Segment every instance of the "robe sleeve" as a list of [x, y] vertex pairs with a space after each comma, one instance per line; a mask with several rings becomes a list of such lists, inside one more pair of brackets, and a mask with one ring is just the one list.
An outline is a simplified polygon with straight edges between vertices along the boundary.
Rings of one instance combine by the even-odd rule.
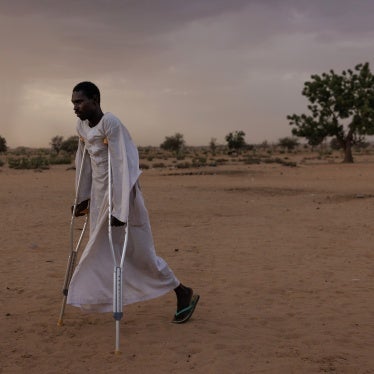
[[128, 159], [128, 155], [126, 143], [127, 143], [126, 134], [120, 121], [119, 121], [114, 118], [107, 119], [104, 127], [105, 135], [108, 141], [109, 152], [111, 159], [112, 183], [112, 215], [122, 222], [128, 222], [131, 186]]
[[[92, 178], [92, 174], [90, 158], [86, 150], [86, 154], [83, 160], [84, 143], [79, 139], [78, 148], [76, 153], [75, 162], [76, 169], [75, 182], [75, 186], [77, 193], [78, 198], [77, 201], [78, 204], [83, 201], [90, 199], [91, 193]], [[79, 183], [79, 178], [82, 162], [83, 161], [83, 165], [81, 176]]]

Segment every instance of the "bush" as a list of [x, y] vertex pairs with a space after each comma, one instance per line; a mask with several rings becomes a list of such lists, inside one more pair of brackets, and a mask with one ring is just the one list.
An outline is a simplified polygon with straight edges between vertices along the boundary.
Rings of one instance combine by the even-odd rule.
[[0, 153], [5, 153], [8, 149], [6, 142], [6, 139], [4, 137], [0, 136]]
[[51, 147], [51, 150], [57, 154], [60, 152], [63, 140], [63, 137], [58, 135], [52, 138], [50, 143]]
[[152, 164], [152, 167], [155, 168], [164, 168], [165, 166], [165, 164], [161, 162], [157, 163]]
[[217, 164], [218, 165], [222, 165], [229, 161], [228, 159], [224, 158], [219, 158], [215, 160]]
[[75, 154], [78, 148], [79, 138], [77, 135], [75, 135], [70, 137], [66, 140], [62, 141], [61, 147], [61, 151], [62, 150], [69, 154]]
[[240, 131], [231, 132], [225, 136], [225, 140], [226, 140], [228, 144], [228, 148], [231, 150], [238, 150], [242, 148], [246, 145], [245, 138], [245, 132], [240, 130]]
[[166, 137], [165, 138], [164, 142], [160, 144], [160, 148], [169, 151], [173, 152], [177, 155], [183, 148], [185, 144], [185, 142], [182, 134], [178, 133], [176, 133], [176, 134], [172, 136]]
[[40, 155], [47, 156], [51, 154], [51, 150], [48, 148], [39, 148], [35, 149], [35, 154]]
[[195, 167], [199, 167], [206, 166], [207, 160], [205, 157], [197, 157], [192, 160], [192, 166]]
[[21, 146], [11, 150], [8, 154], [11, 153], [12, 155], [19, 156], [25, 156], [31, 153], [31, 149], [27, 147]]
[[70, 164], [71, 164], [72, 160], [70, 156], [67, 155], [63, 156], [59, 155], [61, 156], [50, 156], [49, 161], [49, 163], [54, 165], [58, 165], [65, 164], [63, 165]]
[[296, 162], [288, 161], [285, 160], [277, 157], [275, 158], [269, 158], [264, 160], [264, 163], [276, 163], [280, 164], [284, 166], [295, 167], [297, 166], [297, 164]]
[[176, 164], [176, 167], [180, 169], [184, 169], [192, 167], [192, 164], [189, 162], [184, 162]]
[[217, 139], [215, 138], [211, 138], [209, 145], [210, 150], [213, 156], [217, 155], [216, 154], [217, 148]]
[[39, 156], [35, 156], [37, 157], [29, 157], [31, 158], [26, 157], [14, 158], [12, 157], [8, 158], [8, 164], [10, 168], [19, 169], [49, 169], [49, 160], [45, 157]]
[[286, 137], [279, 139], [278, 145], [284, 149], [287, 149], [288, 153], [289, 152], [293, 150], [297, 147], [299, 143], [297, 139], [293, 137]]
[[255, 157], [249, 156], [248, 156], [244, 159], [243, 160], [245, 164], [259, 164], [261, 163], [261, 159]]
[[30, 160], [30, 168], [33, 169], [49, 169], [49, 160], [45, 157], [39, 156], [35, 156], [37, 157], [31, 157]]
[[143, 170], [149, 169], [149, 165], [142, 163], [140, 163], [139, 166], [140, 169]]
[[176, 154], [176, 159], [179, 160], [184, 160], [185, 158], [185, 153], [182, 149], [180, 152], [179, 150]]

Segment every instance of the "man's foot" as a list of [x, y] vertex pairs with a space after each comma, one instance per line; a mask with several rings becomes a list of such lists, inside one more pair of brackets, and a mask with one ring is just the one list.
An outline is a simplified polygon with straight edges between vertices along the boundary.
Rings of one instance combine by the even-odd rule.
[[175, 323], [183, 323], [188, 321], [191, 317], [194, 311], [199, 300], [199, 295], [194, 295], [192, 289], [184, 286], [181, 283], [175, 290], [177, 297], [177, 311], [174, 316], [172, 322]]

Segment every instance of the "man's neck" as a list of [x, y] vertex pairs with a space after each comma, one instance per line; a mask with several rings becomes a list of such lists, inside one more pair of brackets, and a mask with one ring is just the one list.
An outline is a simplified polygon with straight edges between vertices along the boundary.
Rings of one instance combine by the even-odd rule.
[[89, 127], [95, 127], [100, 121], [104, 114], [101, 110], [97, 112], [92, 118], [88, 119], [89, 123]]

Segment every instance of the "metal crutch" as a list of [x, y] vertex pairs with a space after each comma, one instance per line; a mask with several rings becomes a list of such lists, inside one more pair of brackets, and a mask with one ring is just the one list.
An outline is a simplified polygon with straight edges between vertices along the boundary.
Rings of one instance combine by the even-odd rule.
[[[122, 278], [123, 268], [127, 245], [128, 239], [128, 219], [127, 222], [127, 226], [125, 229], [125, 238], [121, 255], [120, 261], [118, 261], [118, 257], [115, 252], [113, 243], [112, 232], [111, 220], [112, 204], [112, 181], [111, 158], [108, 144], [108, 201], [109, 205], [108, 212], [108, 230], [109, 242], [113, 257], [114, 262], [113, 285], [113, 316], [115, 320], [116, 328], [115, 349], [114, 353], [119, 354], [121, 353], [119, 349], [120, 341], [120, 322], [123, 316], [123, 287]], [[105, 138], [104, 142], [108, 143]]]
[[61, 309], [59, 317], [57, 324], [59, 326], [63, 326], [63, 317], [65, 309], [70, 282], [74, 271], [77, 255], [79, 249], [81, 245], [84, 234], [86, 230], [88, 219], [88, 213], [86, 215], [83, 227], [76, 246], [74, 248], [74, 228], [75, 216], [78, 198], [79, 190], [84, 162], [86, 153], [86, 146], [84, 146], [82, 159], [78, 177], [78, 181], [76, 191], [73, 208], [71, 220], [70, 225], [70, 246], [71, 252], [69, 256], [68, 261], [64, 282], [62, 293], [63, 293], [63, 297]]

